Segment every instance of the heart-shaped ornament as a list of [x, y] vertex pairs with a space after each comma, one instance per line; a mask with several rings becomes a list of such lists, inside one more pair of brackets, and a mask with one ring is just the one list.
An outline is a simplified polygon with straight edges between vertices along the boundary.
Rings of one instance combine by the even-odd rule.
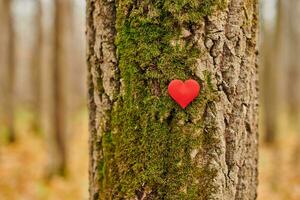
[[168, 87], [168, 91], [170, 95], [182, 108], [186, 108], [199, 94], [200, 90], [200, 86], [197, 81], [193, 80], [188, 80], [184, 82], [180, 80], [172, 80]]

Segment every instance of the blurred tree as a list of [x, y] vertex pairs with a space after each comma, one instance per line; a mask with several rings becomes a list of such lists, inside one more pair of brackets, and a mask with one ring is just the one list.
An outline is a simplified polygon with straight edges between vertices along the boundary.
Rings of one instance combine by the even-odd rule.
[[66, 119], [67, 115], [66, 102], [66, 97], [67, 93], [66, 88], [66, 71], [68, 68], [66, 60], [67, 54], [66, 41], [68, 30], [70, 30], [70, 15], [72, 7], [72, 0], [55, 0], [54, 28], [53, 64], [53, 101], [54, 111], [53, 120], [55, 151], [55, 155], [52, 159], [54, 167], [52, 167], [53, 173], [57, 174], [66, 175], [67, 156], [66, 143], [65, 139], [66, 135]]
[[[257, 12], [258, 4], [256, 0], [206, 1], [196, 2], [192, 0], [185, 1], [184, 5], [178, 2], [166, 0], [154, 1], [119, 1], [87, 0], [87, 32], [88, 50], [87, 54], [88, 70], [90, 137], [90, 199], [222, 199], [256, 199], [257, 173], [257, 32], [258, 17]], [[202, 86], [200, 97], [186, 109], [182, 109], [167, 95], [167, 88], [170, 81], [174, 79], [186, 80], [192, 78], [198, 80]]]
[[4, 48], [2, 56], [3, 61], [2, 62], [5, 68], [5, 76], [1, 77], [6, 81], [3, 81], [4, 85], [3, 92], [1, 95], [3, 99], [3, 103], [4, 121], [4, 125], [7, 130], [8, 138], [9, 142], [13, 142], [16, 138], [14, 119], [15, 108], [14, 101], [15, 103], [14, 97], [15, 91], [14, 93], [15, 87], [15, 36], [13, 15], [12, 6], [12, 0], [5, 0], [1, 2], [2, 4], [0, 13], [1, 17], [1, 44], [2, 48]]
[[[290, 50], [288, 67], [287, 68], [287, 99], [290, 119], [291, 125], [299, 135], [300, 133], [300, 75], [300, 55], [299, 57], [300, 49], [300, 27], [299, 23], [300, 11], [300, 0], [289, 0], [289, 10], [288, 8], [289, 16], [288, 20], [289, 26], [289, 36], [287, 37], [289, 44]], [[300, 163], [300, 136], [298, 136], [298, 144], [295, 151], [295, 157], [294, 155], [296, 167], [298, 167]]]
[[279, 76], [280, 68], [284, 61], [283, 49], [286, 41], [285, 39], [286, 33], [285, 34], [286, 20], [286, 15], [284, 11], [285, 8], [282, 1], [278, 0], [277, 5], [277, 15], [276, 19], [275, 30], [272, 30], [268, 24], [264, 23], [262, 27], [263, 32], [262, 55], [262, 62], [263, 68], [262, 72], [263, 98], [264, 96], [263, 103], [265, 125], [265, 129], [264, 142], [270, 144], [274, 144], [277, 135], [278, 129], [279, 103], [279, 94], [278, 92], [280, 83]]
[[289, 23], [289, 37], [287, 37], [289, 42], [290, 52], [290, 56], [287, 71], [287, 99], [291, 120], [293, 124], [299, 127], [300, 119], [300, 62], [300, 58], [299, 54], [300, 50], [300, 27], [299, 23], [300, 11], [300, 1], [296, 0], [288, 0], [290, 1], [289, 5], [289, 9], [286, 10], [289, 12], [289, 17], [287, 23]]
[[42, 65], [43, 33], [42, 8], [42, 0], [35, 0], [35, 8], [34, 24], [35, 30], [34, 35], [35, 35], [32, 59], [31, 62], [32, 71], [31, 84], [31, 89], [32, 87], [34, 97], [33, 98], [33, 110], [34, 114], [33, 129], [36, 131], [40, 131], [41, 127], [41, 112], [42, 108], [41, 101], [42, 101], [41, 96], [41, 88], [42, 84], [41, 75]]
[[273, 144], [275, 140], [276, 136], [277, 128], [278, 106], [277, 102], [278, 102], [276, 90], [277, 90], [276, 83], [274, 83], [275, 78], [273, 77], [277, 75], [276, 70], [276, 66], [273, 55], [274, 55], [273, 42], [269, 40], [272, 38], [272, 34], [264, 29], [262, 29], [264, 33], [262, 34], [266, 37], [263, 39], [262, 50], [262, 66], [263, 64], [262, 80], [263, 86], [262, 91], [264, 99], [263, 100], [264, 117], [265, 123], [265, 129], [264, 142], [269, 144]]

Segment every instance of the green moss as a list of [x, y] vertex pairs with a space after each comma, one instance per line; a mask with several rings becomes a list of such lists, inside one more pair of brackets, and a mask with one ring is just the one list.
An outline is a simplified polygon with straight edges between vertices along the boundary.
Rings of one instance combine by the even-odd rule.
[[105, 160], [101, 159], [98, 166], [99, 166], [99, 171], [98, 169], [99, 175], [99, 177], [101, 181], [99, 182], [103, 183], [102, 179], [103, 181], [105, 174], [105, 168], [104, 161]]
[[[200, 177], [205, 170], [196, 166], [192, 161], [190, 154], [193, 149], [197, 148], [207, 141], [203, 139], [203, 124], [201, 120], [208, 103], [216, 99], [216, 93], [213, 89], [209, 73], [204, 80], [199, 80], [195, 75], [195, 61], [202, 52], [189, 40], [180, 40], [181, 28], [196, 26], [201, 22], [203, 16], [209, 15], [213, 10], [221, 7], [223, 1], [207, 0], [200, 1], [194, 0], [182, 0], [178, 1], [170, 0], [147, 1], [119, 0], [117, 7], [117, 20], [116, 29], [118, 34], [116, 40], [117, 54], [121, 76], [124, 84], [124, 94], [118, 96], [112, 112], [111, 132], [105, 134], [102, 141], [104, 158], [101, 162], [99, 171], [102, 184], [102, 189], [106, 195], [113, 195], [114, 199], [129, 198], [135, 196], [138, 192], [151, 188], [151, 191], [162, 199], [199, 199], [201, 186], [195, 182], [195, 177]], [[201, 96], [186, 109], [182, 109], [167, 95], [167, 86], [172, 79], [190, 79], [191, 77], [197, 80], [202, 84]], [[172, 41], [182, 41], [173, 45]]]
[[191, 22], [196, 23], [202, 20], [202, 17], [209, 15], [213, 12], [213, 10], [217, 8], [219, 9], [223, 8], [225, 4], [225, 0], [201, 0], [203, 1], [195, 0], [179, 0], [181, 1], [173, 0], [166, 0], [164, 4], [164, 8], [171, 13], [174, 17], [174, 18], [180, 22], [184, 22], [191, 23]]

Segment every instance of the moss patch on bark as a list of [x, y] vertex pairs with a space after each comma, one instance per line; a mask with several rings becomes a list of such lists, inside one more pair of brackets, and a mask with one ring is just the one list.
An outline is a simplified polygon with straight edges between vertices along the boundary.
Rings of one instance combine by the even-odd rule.
[[[210, 76], [207, 72], [205, 80], [201, 80], [195, 76], [195, 61], [201, 55], [201, 51], [194, 42], [189, 35], [183, 36], [182, 31], [187, 30], [191, 34], [201, 21], [203, 17], [224, 6], [224, 0], [182, 0], [178, 1], [170, 0], [159, 0], [155, 1], [145, 0], [119, 0], [117, 6], [116, 26], [117, 36], [116, 40], [117, 54], [121, 79], [121, 92], [115, 101], [111, 115], [111, 130], [106, 130], [102, 141], [103, 155], [99, 171], [104, 198], [107, 194], [115, 199], [130, 199], [144, 195], [152, 195], [154, 199], [198, 199], [206, 183], [200, 183], [197, 177], [206, 176], [214, 177], [214, 172], [210, 172], [193, 161], [193, 151], [202, 147], [204, 142], [210, 141], [207, 135], [203, 137], [203, 115], [208, 104], [218, 98], [210, 82]], [[201, 95], [186, 109], [181, 109], [169, 96], [167, 92], [167, 86], [172, 79], [180, 79], [185, 80], [193, 78], [202, 84]]]

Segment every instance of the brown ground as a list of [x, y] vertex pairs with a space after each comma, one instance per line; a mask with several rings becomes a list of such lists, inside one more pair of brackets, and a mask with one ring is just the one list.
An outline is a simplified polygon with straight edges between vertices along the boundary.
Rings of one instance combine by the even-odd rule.
[[287, 116], [282, 115], [281, 118], [281, 123], [279, 129], [279, 133], [276, 144], [272, 146], [267, 146], [260, 142], [259, 176], [258, 200], [300, 200], [300, 163], [297, 159], [297, 157], [299, 161], [300, 155], [296, 155], [296, 149], [300, 144], [300, 133], [292, 130], [292, 129], [289, 125]]
[[68, 153], [69, 151], [68, 168], [69, 172], [66, 179], [58, 176], [56, 176], [50, 181], [45, 181], [48, 159], [47, 147], [45, 139], [41, 136], [33, 134], [25, 121], [26, 121], [28, 117], [21, 117], [25, 120], [18, 123], [18, 141], [12, 145], [0, 146], [0, 200], [77, 200], [88, 199], [88, 143], [87, 120], [86, 114], [84, 114], [79, 117], [77, 116], [73, 117], [70, 131]]
[[[88, 199], [88, 177], [87, 168], [88, 166], [87, 117], [86, 113], [81, 115], [75, 116], [70, 127], [72, 127], [68, 151], [69, 151], [69, 176], [65, 179], [58, 176], [47, 182], [44, 180], [47, 163], [47, 153], [46, 142], [43, 137], [33, 134], [29, 127], [25, 117], [18, 121], [18, 143], [11, 145], [0, 145], [0, 200], [77, 200]], [[294, 167], [294, 150], [297, 143], [297, 135], [294, 133], [281, 134], [278, 141], [277, 148], [261, 145], [260, 150], [260, 164], [259, 168], [260, 176], [259, 193], [258, 200], [300, 200], [300, 168]]]

